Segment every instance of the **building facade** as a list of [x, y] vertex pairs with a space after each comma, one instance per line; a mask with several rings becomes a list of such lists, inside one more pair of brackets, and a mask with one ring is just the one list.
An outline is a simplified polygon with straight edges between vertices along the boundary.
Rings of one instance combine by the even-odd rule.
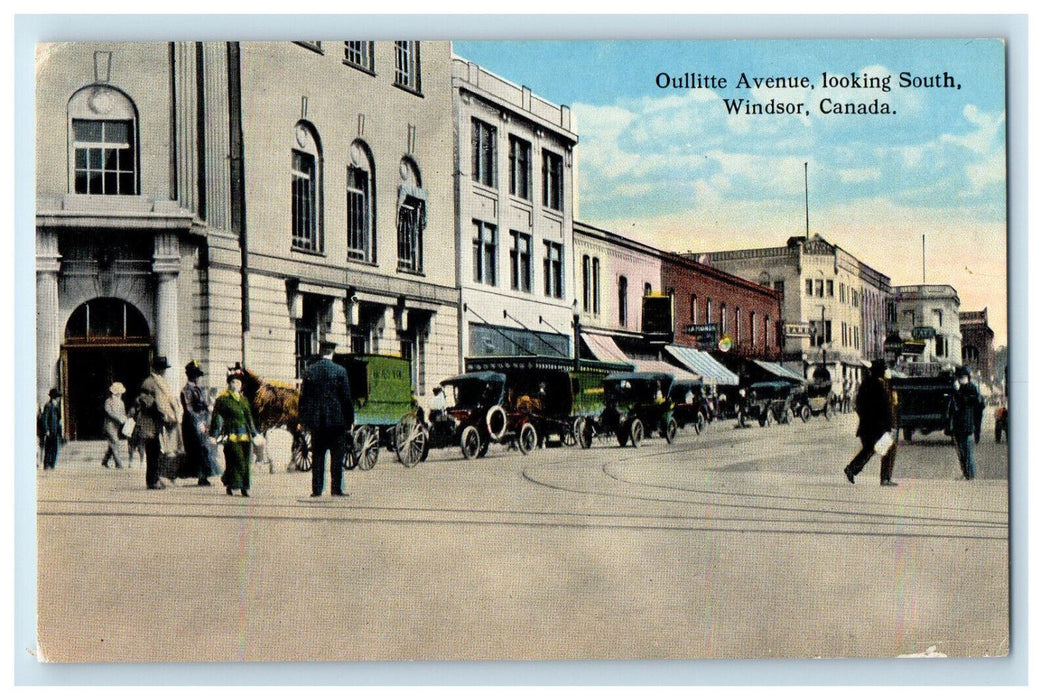
[[783, 293], [782, 322], [783, 357], [788, 361], [800, 363], [808, 378], [817, 366], [827, 364], [838, 392], [844, 380], [858, 381], [872, 359], [881, 358], [887, 334], [887, 308], [891, 290], [889, 277], [865, 264], [843, 249], [814, 234], [811, 238], [793, 237], [782, 247], [682, 254], [689, 257]]
[[906, 353], [901, 359], [905, 362], [956, 368], [962, 363], [962, 336], [960, 326], [960, 302], [957, 291], [950, 285], [927, 285], [898, 286], [893, 288], [893, 296], [895, 301], [897, 326], [893, 329], [901, 339], [924, 343], [925, 347], [919, 352]]
[[962, 363], [970, 367], [972, 372], [985, 383], [991, 384], [999, 379], [995, 372], [994, 333], [988, 324], [987, 307], [979, 311], [960, 311], [960, 329], [962, 342], [961, 355]]
[[578, 141], [569, 107], [555, 105], [472, 63], [456, 58], [452, 62], [452, 96], [455, 112], [455, 171], [456, 233], [460, 295], [460, 342], [466, 356], [505, 355], [537, 355], [573, 357], [574, 248], [572, 234], [575, 172], [573, 166], [573, 149]]
[[64, 389], [67, 430], [73, 438], [97, 435], [97, 410], [111, 381], [122, 381], [131, 391], [146, 374], [153, 354], [169, 358], [168, 381], [177, 386], [188, 359], [201, 361], [211, 384], [220, 384], [226, 368], [239, 360], [265, 378], [294, 382], [322, 339], [330, 339], [359, 351], [399, 354], [411, 360], [417, 389], [458, 369], [459, 343], [454, 247], [451, 46], [449, 42], [338, 42], [71, 43], [40, 46], [37, 69], [37, 398], [41, 403], [52, 385]]

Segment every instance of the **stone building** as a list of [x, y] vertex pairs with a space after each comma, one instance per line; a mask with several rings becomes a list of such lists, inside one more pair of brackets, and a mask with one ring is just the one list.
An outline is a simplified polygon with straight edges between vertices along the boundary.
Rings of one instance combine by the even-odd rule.
[[960, 328], [960, 302], [957, 291], [950, 285], [936, 284], [893, 286], [893, 296], [896, 308], [896, 326], [891, 329], [903, 339], [920, 342], [926, 346], [919, 352], [906, 353], [902, 358], [905, 362], [940, 366], [946, 368], [959, 366], [962, 362], [962, 336]]
[[572, 231], [575, 182], [572, 151], [578, 141], [569, 107], [557, 106], [472, 63], [456, 58], [452, 65], [452, 96], [456, 117], [455, 174], [456, 220], [459, 285], [462, 294], [460, 341], [466, 356], [505, 355], [538, 355], [572, 357], [574, 280]]
[[961, 352], [962, 363], [966, 365], [984, 382], [990, 384], [999, 379], [996, 375], [995, 368], [994, 333], [988, 324], [987, 307], [979, 311], [961, 311], [959, 317], [962, 347]]
[[221, 384], [225, 368], [240, 360], [266, 378], [294, 382], [322, 339], [329, 338], [360, 351], [400, 354], [411, 359], [417, 388], [457, 370], [459, 353], [454, 245], [451, 50], [450, 42], [135, 42], [92, 42], [40, 45], [37, 68], [37, 398], [41, 403], [52, 385], [65, 390], [66, 427], [72, 438], [97, 435], [97, 409], [110, 382], [120, 380], [132, 390], [145, 375], [154, 353], [170, 359], [169, 382], [182, 383], [182, 367], [191, 357], [203, 363], [210, 384]]
[[778, 291], [783, 294], [782, 319], [784, 359], [801, 365], [809, 378], [816, 366], [827, 363], [838, 392], [846, 379], [855, 382], [863, 377], [863, 369], [873, 359], [882, 357], [887, 333], [887, 303], [890, 296], [890, 278], [817, 234], [809, 238], [793, 237], [782, 247], [682, 254], [688, 257]]

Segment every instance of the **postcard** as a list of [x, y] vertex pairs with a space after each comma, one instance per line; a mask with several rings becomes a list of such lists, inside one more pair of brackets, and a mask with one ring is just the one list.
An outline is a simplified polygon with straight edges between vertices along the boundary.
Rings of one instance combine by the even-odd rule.
[[35, 319], [37, 659], [47, 663], [753, 659], [1005, 657], [1011, 650], [1007, 249], [1006, 42], [999, 38], [584, 41], [311, 41], [79, 41], [37, 44], [35, 82]]

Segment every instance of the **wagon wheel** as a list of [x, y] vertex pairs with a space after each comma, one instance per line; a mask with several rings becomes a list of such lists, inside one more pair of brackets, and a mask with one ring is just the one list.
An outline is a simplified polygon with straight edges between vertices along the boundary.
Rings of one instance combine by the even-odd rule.
[[577, 440], [580, 447], [584, 449], [589, 449], [592, 445], [597, 432], [597, 429], [591, 421], [580, 417], [574, 425], [576, 426]]
[[812, 416], [812, 411], [811, 407], [807, 404], [802, 406], [800, 413], [800, 417], [803, 422], [807, 422]]
[[517, 440], [518, 449], [525, 455], [530, 454], [536, 447], [538, 443], [538, 434], [534, 425], [527, 421], [521, 426]]
[[405, 467], [413, 467], [425, 459], [428, 452], [428, 436], [425, 428], [412, 413], [402, 418], [395, 428], [395, 448], [398, 459]]
[[577, 422], [581, 419], [578, 419], [571, 424], [567, 425], [562, 424], [560, 434], [561, 444], [565, 446], [575, 446], [578, 441], [578, 437]]
[[665, 431], [665, 438], [668, 444], [672, 444], [673, 443], [678, 431], [678, 426], [675, 419], [671, 418], [668, 422]]
[[793, 417], [790, 408], [785, 408], [783, 415], [783, 420], [782, 422], [786, 425], [790, 425]]
[[353, 449], [357, 464], [362, 471], [371, 470], [377, 462], [379, 454], [379, 436], [377, 428], [364, 426], [356, 429], [353, 435]]
[[299, 431], [295, 436], [293, 440], [292, 453], [291, 459], [292, 465], [296, 471], [306, 472], [311, 470], [311, 453], [310, 455], [311, 441], [310, 434], [305, 431]]
[[628, 436], [632, 447], [636, 448], [640, 446], [644, 436], [644, 426], [642, 422], [639, 418], [635, 418], [630, 424]]
[[475, 426], [470, 425], [463, 429], [460, 439], [460, 445], [464, 458], [469, 460], [474, 459], [482, 455], [481, 450], [483, 441], [479, 431]]

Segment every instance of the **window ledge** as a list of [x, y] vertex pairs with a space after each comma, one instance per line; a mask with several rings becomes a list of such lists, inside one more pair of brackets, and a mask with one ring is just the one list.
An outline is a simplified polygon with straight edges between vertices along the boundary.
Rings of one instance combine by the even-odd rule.
[[399, 266], [397, 269], [397, 272], [414, 276], [421, 277], [426, 277], [426, 275], [423, 271], [417, 270], [411, 268]]
[[392, 85], [397, 88], [408, 93], [420, 98], [424, 98], [424, 94], [421, 90], [395, 82]]
[[321, 55], [324, 55], [324, 51], [322, 47], [317, 46], [309, 42], [303, 41], [293, 41], [294, 44], [301, 46]]
[[342, 60], [344, 65], [355, 69], [361, 72], [376, 78], [376, 72], [372, 69], [366, 67], [354, 62], [345, 59]]
[[348, 255], [347, 261], [358, 265], [369, 267], [378, 268], [379, 266], [377, 262], [365, 259], [349, 256]]
[[310, 250], [293, 246], [290, 249], [292, 253], [295, 253], [316, 257], [325, 257], [325, 253], [322, 249], [321, 251]]

